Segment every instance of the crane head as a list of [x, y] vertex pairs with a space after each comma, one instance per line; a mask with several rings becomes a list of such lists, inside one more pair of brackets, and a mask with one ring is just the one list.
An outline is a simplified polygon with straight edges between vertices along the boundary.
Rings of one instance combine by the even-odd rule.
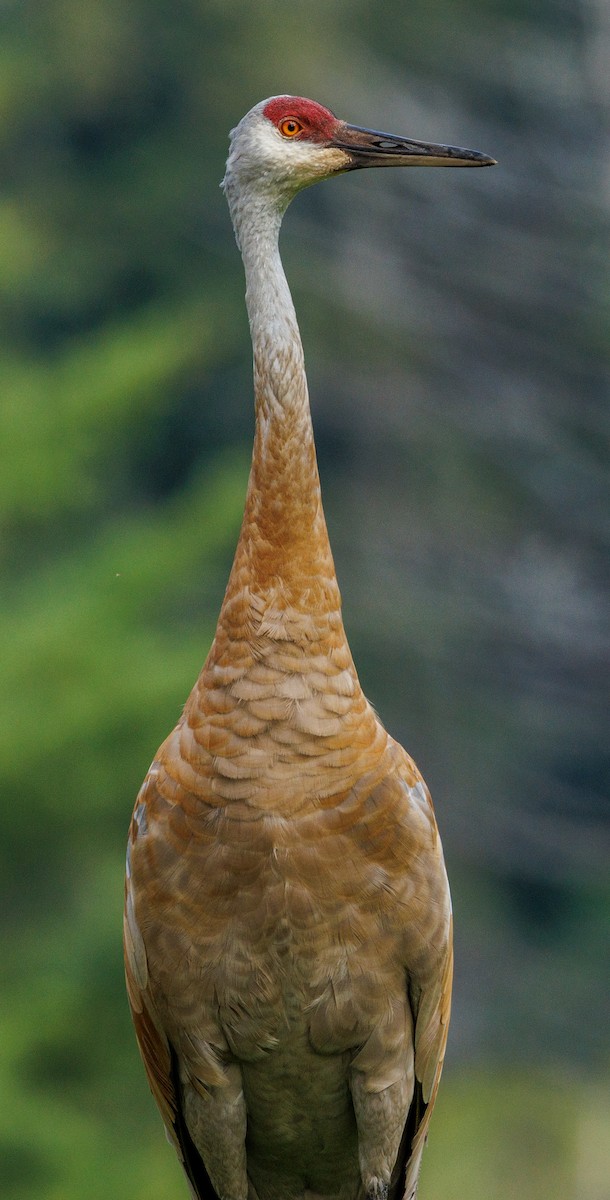
[[266, 192], [275, 192], [283, 206], [302, 188], [335, 174], [366, 167], [413, 166], [494, 166], [495, 160], [479, 152], [462, 148], [418, 141], [349, 124], [318, 103], [301, 97], [284, 95], [262, 101], [249, 111], [232, 132], [225, 184], [229, 190], [233, 181]]

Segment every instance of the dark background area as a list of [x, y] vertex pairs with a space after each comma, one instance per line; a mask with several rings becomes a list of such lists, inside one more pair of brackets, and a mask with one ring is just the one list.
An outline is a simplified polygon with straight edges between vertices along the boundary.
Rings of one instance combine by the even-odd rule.
[[147, 1091], [124, 999], [120, 943], [124, 843], [133, 800], [154, 751], [174, 723], [208, 649], [239, 528], [252, 434], [251, 365], [241, 266], [220, 189], [229, 129], [259, 98], [287, 91], [311, 96], [357, 124], [480, 149], [500, 160], [494, 170], [355, 173], [303, 193], [286, 216], [282, 248], [303, 332], [326, 509], [350, 640], [365, 689], [389, 729], [412, 753], [433, 790], [456, 909], [457, 969], [450, 1051], [422, 1179], [421, 1199], [606, 1200], [610, 1197], [608, 775], [604, 590], [608, 547], [608, 144], [610, 12], [603, 0], [362, 0], [287, 6], [268, 0], [5, 0], [0, 6], [0, 664], [5, 713], [1, 726], [0, 930], [4, 996], [0, 1008], [0, 1190], [7, 1200], [167, 1200], [187, 1193]]

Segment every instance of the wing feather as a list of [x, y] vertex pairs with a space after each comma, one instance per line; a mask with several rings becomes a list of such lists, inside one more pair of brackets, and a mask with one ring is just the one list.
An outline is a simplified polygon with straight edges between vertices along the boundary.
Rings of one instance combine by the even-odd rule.
[[187, 1128], [182, 1107], [181, 1092], [177, 1056], [161, 1026], [146, 984], [148, 977], [145, 948], [136, 922], [129, 873], [127, 875], [124, 926], [124, 944], [126, 987], [138, 1045], [152, 1094], [161, 1114], [170, 1140], [177, 1152], [188, 1180], [194, 1200], [218, 1200], [217, 1194]]
[[453, 966], [452, 927], [450, 928], [445, 965], [438, 981], [423, 993], [415, 1017], [415, 1089], [392, 1178], [389, 1200], [413, 1200], [416, 1193], [422, 1155], [437, 1094], [444, 1061], [450, 1015]]

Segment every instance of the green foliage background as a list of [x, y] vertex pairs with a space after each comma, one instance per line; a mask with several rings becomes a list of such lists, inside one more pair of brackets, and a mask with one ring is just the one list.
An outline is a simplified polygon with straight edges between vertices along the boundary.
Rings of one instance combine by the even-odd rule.
[[603, 691], [604, 487], [608, 190], [604, 183], [601, 128], [607, 101], [608, 22], [596, 0], [396, 0], [287, 6], [271, 0], [7, 0], [0, 10], [0, 657], [5, 716], [0, 727], [1, 834], [0, 1191], [9, 1200], [180, 1197], [186, 1190], [146, 1090], [123, 995], [120, 934], [124, 841], [134, 795], [156, 748], [175, 721], [209, 645], [241, 516], [252, 427], [249, 351], [240, 266], [220, 189], [228, 128], [259, 98], [286, 91], [312, 95], [358, 123], [481, 148], [502, 160], [494, 172], [362, 173], [303, 194], [286, 220], [284, 255], [303, 326], [327, 510], [352, 646], [367, 691], [391, 729], [414, 753], [435, 793], [455, 895], [458, 961], [451, 1051], [422, 1181], [422, 1197], [608, 1200], [607, 928], [610, 914]]

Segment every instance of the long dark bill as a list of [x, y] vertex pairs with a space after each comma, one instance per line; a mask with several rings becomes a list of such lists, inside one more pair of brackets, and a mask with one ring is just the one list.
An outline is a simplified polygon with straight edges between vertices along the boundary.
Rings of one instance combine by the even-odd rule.
[[380, 166], [415, 166], [466, 167], [496, 165], [496, 160], [477, 151], [458, 147], [422, 142], [407, 138], [367, 129], [345, 123], [332, 141], [332, 145], [342, 150], [350, 156], [351, 161], [346, 170]]

